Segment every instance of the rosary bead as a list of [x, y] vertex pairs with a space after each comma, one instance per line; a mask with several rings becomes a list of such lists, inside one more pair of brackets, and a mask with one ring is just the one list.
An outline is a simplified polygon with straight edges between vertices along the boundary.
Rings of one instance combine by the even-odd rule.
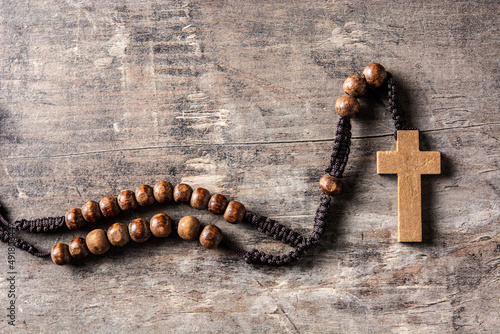
[[324, 193], [331, 196], [339, 194], [342, 188], [342, 185], [341, 180], [328, 174], [326, 174], [320, 179], [319, 184], [320, 190]]
[[357, 97], [365, 95], [367, 88], [367, 84], [366, 80], [362, 77], [358, 75], [352, 75], [348, 77], [344, 81], [343, 85], [343, 89], [346, 93], [350, 95], [350, 96]]
[[85, 239], [80, 237], [75, 237], [77, 238], [72, 239], [70, 243], [69, 244], [69, 251], [72, 257], [76, 259], [82, 259], [86, 257], [89, 253], [88, 247], [87, 247]]
[[196, 188], [193, 192], [190, 201], [191, 206], [196, 209], [199, 210], [207, 209], [207, 206], [210, 199], [210, 193], [207, 189], [201, 188]]
[[127, 244], [130, 240], [130, 238], [128, 228], [126, 224], [118, 222], [110, 226], [107, 231], [107, 237], [111, 245], [115, 246], [122, 247]]
[[155, 201], [153, 193], [153, 189], [151, 186], [147, 185], [140, 185], [136, 190], [136, 199], [139, 205], [142, 206], [149, 206], [153, 205]]
[[162, 238], [167, 237], [171, 234], [172, 229], [171, 228], [172, 223], [171, 219], [168, 215], [161, 213], [160, 213], [153, 216], [150, 221], [150, 229], [152, 234], [156, 237]]
[[124, 190], [118, 195], [117, 200], [118, 205], [122, 211], [131, 211], [136, 209], [138, 204], [136, 200], [135, 193], [132, 191], [128, 190]]
[[382, 65], [375, 63], [371, 63], [363, 70], [363, 74], [367, 83], [371, 86], [377, 88], [383, 85], [387, 77], [387, 73], [385, 69]]
[[360, 106], [358, 101], [353, 96], [347, 95], [343, 95], [336, 101], [335, 108], [336, 111], [340, 116], [352, 118], [356, 117], [359, 112]]
[[167, 181], [160, 181], [154, 186], [153, 191], [154, 197], [158, 203], [168, 203], [172, 201], [173, 199], [173, 188], [171, 183]]
[[229, 202], [227, 198], [224, 195], [220, 194], [214, 194], [210, 199], [209, 203], [208, 204], [208, 210], [212, 213], [216, 215], [223, 215]]
[[95, 229], [87, 234], [86, 241], [87, 246], [90, 252], [96, 255], [105, 254], [110, 248], [110, 244], [107, 238], [106, 233], [103, 229]]
[[224, 219], [228, 222], [233, 224], [237, 224], [242, 222], [243, 219], [246, 212], [246, 208], [245, 207], [242, 203], [235, 201], [230, 201], [228, 204], [226, 209], [224, 213]]
[[102, 198], [99, 204], [100, 209], [104, 217], [109, 218], [113, 218], [117, 217], [120, 213], [120, 209], [118, 205], [116, 197], [112, 196], [107, 196], [103, 198]]
[[68, 229], [72, 230], [76, 230], [80, 229], [84, 227], [86, 222], [82, 214], [82, 210], [78, 208], [73, 208], [68, 211], [65, 216], [65, 221], [68, 228]]
[[52, 248], [51, 253], [51, 258], [54, 263], [58, 265], [63, 265], [68, 264], [71, 260], [71, 258], [69, 250], [68, 245], [67, 245], [63, 243], [58, 243]]
[[83, 217], [87, 222], [91, 223], [95, 223], [101, 220], [103, 217], [99, 207], [99, 203], [98, 203], [94, 201], [89, 201], [83, 205], [81, 210], [82, 212]]
[[214, 225], [207, 225], [202, 231], [200, 235], [199, 240], [202, 246], [209, 249], [213, 249], [217, 248], [217, 247], [222, 240], [223, 236], [221, 229]]
[[149, 228], [148, 223], [145, 219], [139, 218], [138, 218], [131, 221], [128, 227], [129, 233], [132, 240], [138, 243], [143, 243], [147, 241], [151, 237], [151, 233]]
[[182, 183], [177, 185], [176, 185], [173, 191], [173, 195], [174, 201], [178, 203], [189, 204], [192, 194], [193, 190], [192, 189], [189, 185]]
[[187, 240], [195, 240], [198, 236], [199, 235], [200, 223], [198, 219], [192, 216], [185, 216], [178, 222], [178, 226], [177, 230], [178, 234], [182, 239]]

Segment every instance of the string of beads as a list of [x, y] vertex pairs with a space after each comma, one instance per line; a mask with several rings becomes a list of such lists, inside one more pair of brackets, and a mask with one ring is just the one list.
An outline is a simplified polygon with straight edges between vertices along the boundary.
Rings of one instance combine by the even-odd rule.
[[[342, 189], [342, 179], [350, 151], [351, 127], [350, 119], [356, 117], [359, 112], [360, 104], [356, 98], [364, 96], [369, 87], [378, 88], [387, 83], [389, 106], [396, 130], [409, 129], [398, 103], [394, 79], [381, 64], [372, 63], [364, 69], [363, 76], [351, 75], [344, 81], [343, 88], [346, 94], [336, 100], [335, 109], [339, 116], [330, 162], [319, 182], [320, 202], [315, 216], [313, 229], [309, 237], [305, 237], [275, 221], [247, 210], [243, 204], [235, 200], [230, 201], [222, 194], [211, 194], [206, 188], [193, 189], [187, 184], [181, 183], [173, 187], [169, 181], [160, 181], [152, 187], [148, 185], [140, 185], [135, 191], [124, 190], [117, 196], [107, 196], [98, 201], [88, 201], [82, 207], [69, 209], [65, 216], [29, 220], [21, 219], [10, 226], [0, 211], [0, 239], [39, 257], [52, 259], [55, 264], [62, 265], [70, 263], [72, 258], [80, 260], [92, 253], [98, 255], [106, 253], [111, 247], [123, 247], [131, 241], [138, 243], [146, 242], [153, 236], [159, 238], [167, 238], [175, 228], [179, 237], [185, 240], [199, 240], [202, 246], [209, 249], [216, 249], [220, 244], [249, 263], [278, 266], [292, 263], [319, 242], [325, 230], [327, 215], [332, 197], [338, 195]], [[66, 227], [71, 230], [78, 230], [89, 224], [95, 224], [104, 219], [115, 219], [122, 213], [159, 203], [164, 204], [171, 202], [188, 205], [198, 210], [206, 209], [215, 215], [222, 215], [227, 222], [232, 224], [245, 223], [275, 239], [292, 246], [293, 250], [284, 255], [271, 255], [256, 249], [245, 251], [224, 238], [221, 229], [214, 225], [202, 225], [198, 219], [192, 216], [183, 217], [175, 224], [166, 213], [160, 213], [153, 216], [149, 222], [141, 218], [132, 220], [128, 225], [120, 222], [115, 223], [106, 230], [98, 228], [94, 229], [87, 234], [86, 238], [76, 237], [67, 244], [57, 243], [48, 254], [40, 252], [32, 245], [22, 239], [12, 238], [9, 229], [13, 228], [34, 233], [54, 231]]]

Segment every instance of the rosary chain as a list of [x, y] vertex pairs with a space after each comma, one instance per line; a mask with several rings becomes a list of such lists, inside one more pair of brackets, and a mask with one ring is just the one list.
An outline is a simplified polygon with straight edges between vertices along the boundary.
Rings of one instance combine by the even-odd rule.
[[[305, 237], [300, 234], [269, 218], [246, 210], [241, 203], [233, 201], [228, 204], [233, 205], [234, 217], [223, 217], [231, 223], [243, 221], [259, 231], [293, 247], [291, 251], [282, 255], [271, 255], [257, 249], [245, 251], [224, 238], [221, 243], [225, 248], [252, 264], [264, 264], [274, 266], [280, 266], [290, 264], [305, 254], [308, 249], [318, 244], [325, 231], [327, 215], [332, 197], [340, 192], [342, 177], [349, 157], [351, 142], [351, 125], [350, 118], [355, 117], [359, 111], [359, 102], [354, 98], [365, 94], [367, 84], [377, 89], [386, 83], [388, 98], [388, 109], [393, 119], [396, 131], [411, 129], [407, 124], [397, 98], [396, 86], [393, 76], [378, 64], [369, 64], [363, 72], [364, 78], [354, 75], [347, 78], [343, 87], [347, 94], [338, 99], [335, 108], [340, 117], [337, 126], [336, 133], [329, 165], [325, 171], [328, 177], [322, 182], [325, 177], [320, 181], [320, 188], [322, 192], [314, 220], [313, 228], [309, 237]], [[9, 232], [13, 229], [37, 233], [59, 230], [66, 225], [73, 230], [73, 225], [68, 224], [68, 216], [39, 218], [30, 220], [22, 219], [10, 225], [0, 212], [0, 240], [28, 252], [36, 257], [47, 258], [51, 257], [51, 253], [43, 253], [26, 241], [13, 237]], [[78, 211], [72, 211], [77, 209], [71, 209], [73, 220], [78, 221]], [[222, 195], [217, 194], [219, 203], [223, 200], [227, 206], [227, 199]], [[221, 214], [216, 207], [212, 213]], [[148, 186], [140, 186], [146, 187], [145, 191], [152, 188]], [[208, 193], [204, 188], [197, 188]], [[125, 204], [130, 205], [135, 203], [128, 202]], [[174, 228], [180, 228], [175, 223]], [[105, 198], [111, 200], [112, 196]], [[186, 195], [185, 191], [182, 196]]]

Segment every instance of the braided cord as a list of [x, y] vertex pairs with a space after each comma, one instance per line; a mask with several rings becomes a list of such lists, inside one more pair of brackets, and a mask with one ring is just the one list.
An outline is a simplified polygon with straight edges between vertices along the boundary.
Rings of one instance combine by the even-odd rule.
[[249, 211], [245, 213], [244, 221], [249, 224], [260, 232], [262, 232], [272, 237], [276, 240], [286, 243], [293, 247], [296, 247], [304, 242], [304, 238], [298, 233], [282, 225], [271, 219], [257, 214]]
[[[244, 258], [247, 263], [258, 264], [265, 264], [275, 266], [280, 266], [289, 264], [297, 260], [301, 256], [310, 248], [318, 243], [325, 229], [327, 214], [331, 198], [329, 195], [322, 194], [320, 198], [320, 203], [317, 210], [315, 218], [315, 222], [312, 233], [308, 238], [300, 237], [301, 242], [293, 250], [286, 254], [282, 255], [273, 255], [254, 249], [245, 254]], [[288, 230], [278, 223], [265, 217], [260, 216], [252, 212], [248, 212], [245, 217], [245, 221], [249, 219], [254, 219], [255, 216], [270, 222], [277, 228]], [[292, 231], [290, 232], [297, 233]]]
[[397, 97], [397, 93], [396, 88], [395, 81], [391, 73], [387, 71], [387, 81], [388, 101], [389, 107], [388, 105], [389, 112], [390, 112], [394, 122], [395, 130], [394, 136], [397, 140], [397, 130], [416, 130], [416, 128], [412, 128], [408, 126], [402, 110], [399, 105], [399, 101]]
[[325, 171], [331, 175], [338, 178], [342, 178], [345, 167], [347, 163], [348, 157], [350, 150], [351, 140], [350, 142], [351, 134], [351, 127], [350, 118], [346, 117], [340, 117], [337, 126], [336, 136], [335, 138], [329, 167]]
[[41, 218], [30, 220], [23, 219], [21, 220], [15, 221], [14, 225], [17, 230], [27, 231], [31, 233], [39, 233], [53, 231], [57, 230], [65, 226], [65, 216], [59, 217], [49, 217]]
[[[246, 253], [244, 257], [246, 262], [254, 264], [265, 264], [275, 266], [280, 266], [292, 263], [305, 253], [310, 248], [318, 243], [325, 230], [327, 214], [332, 197], [323, 193], [320, 197], [320, 202], [315, 215], [313, 230], [310, 236], [306, 238], [294, 231], [267, 217], [262, 216], [252, 212], [247, 212], [243, 221], [260, 231], [295, 248], [288, 253], [283, 255], [271, 255], [261, 251], [254, 249]], [[349, 117], [340, 117], [337, 126], [336, 135], [331, 156], [330, 163], [326, 171], [331, 175], [338, 178], [342, 178], [348, 159], [350, 151], [351, 126]]]
[[16, 226], [9, 227], [9, 223], [3, 216], [0, 211], [0, 240], [11, 245], [28, 252], [34, 256], [45, 258], [49, 258], [51, 253], [40, 252], [36, 247], [24, 240], [14, 237], [12, 231]]

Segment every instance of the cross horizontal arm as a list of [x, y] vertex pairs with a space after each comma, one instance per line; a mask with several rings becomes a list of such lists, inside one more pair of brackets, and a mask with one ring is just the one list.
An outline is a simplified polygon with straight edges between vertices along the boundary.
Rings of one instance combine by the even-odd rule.
[[398, 174], [398, 151], [377, 151], [377, 174]]

